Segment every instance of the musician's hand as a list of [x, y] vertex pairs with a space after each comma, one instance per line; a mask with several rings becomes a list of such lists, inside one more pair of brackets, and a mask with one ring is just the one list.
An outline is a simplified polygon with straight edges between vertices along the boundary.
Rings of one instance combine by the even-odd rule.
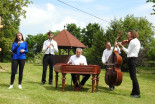
[[80, 63], [80, 65], [84, 65], [84, 63]]
[[103, 65], [106, 65], [104, 62]]
[[114, 45], [115, 45], [116, 48], [118, 45], [118, 43], [116, 41]]
[[20, 46], [20, 42], [18, 42], [18, 46]]
[[54, 47], [53, 43], [50, 43], [50, 45]]
[[67, 64], [72, 64], [72, 61], [71, 61]]
[[122, 49], [123, 47], [123, 45], [122, 44], [118, 42], [118, 47], [119, 45]]
[[47, 49], [50, 48], [51, 45], [49, 45], [48, 44]]
[[23, 50], [20, 50], [21, 53], [25, 52], [25, 50], [21, 49]]

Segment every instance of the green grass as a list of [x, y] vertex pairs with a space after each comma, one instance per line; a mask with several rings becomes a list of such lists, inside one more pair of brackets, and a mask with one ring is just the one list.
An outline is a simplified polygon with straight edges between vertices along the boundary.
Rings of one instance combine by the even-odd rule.
[[[59, 74], [59, 77], [58, 88], [51, 86], [46, 83], [46, 84], [42, 86], [40, 85], [41, 81], [42, 71], [42, 65], [35, 65], [26, 63], [24, 70], [24, 74], [22, 84], [22, 90], [18, 90], [18, 73], [16, 76], [13, 89], [8, 89], [10, 81], [11, 64], [9, 63], [0, 63], [0, 67], [1, 65], [5, 71], [6, 72], [0, 72], [0, 104], [154, 104], [155, 102], [155, 76], [154, 72], [142, 71], [139, 72], [137, 77], [138, 77], [141, 93], [141, 98], [137, 99], [138, 98], [131, 98], [130, 95], [132, 86], [130, 78], [128, 72], [124, 72], [123, 75], [123, 81], [121, 85], [120, 86], [116, 86], [114, 91], [109, 91], [108, 87], [105, 83], [104, 78], [105, 71], [103, 70], [101, 71], [99, 83], [99, 89], [93, 93], [91, 93], [91, 78], [88, 80], [82, 91], [78, 92], [73, 91], [73, 87], [70, 86], [71, 80], [71, 75], [69, 74], [66, 75], [66, 79], [65, 92], [62, 92], [61, 87], [61, 74]], [[54, 82], [55, 84], [55, 72], [54, 75]], [[48, 80], [48, 72], [47, 74], [47, 82]]]

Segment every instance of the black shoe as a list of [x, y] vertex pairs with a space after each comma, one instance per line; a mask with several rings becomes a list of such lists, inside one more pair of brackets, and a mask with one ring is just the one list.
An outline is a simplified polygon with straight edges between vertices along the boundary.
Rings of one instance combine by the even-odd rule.
[[113, 91], [115, 87], [113, 86], [108, 88], [111, 90], [109, 91]]
[[39, 85], [44, 85], [46, 83], [44, 82], [43, 82]]
[[81, 85], [80, 88], [80, 89], [84, 89], [83, 88], [84, 85]]
[[77, 82], [75, 85], [75, 88], [79, 88], [79, 84]]
[[49, 82], [49, 85], [53, 85], [53, 83], [51, 82]]
[[131, 92], [130, 96], [136, 95], [132, 93]]
[[136, 98], [140, 98], [140, 95], [131, 95], [131, 97]]

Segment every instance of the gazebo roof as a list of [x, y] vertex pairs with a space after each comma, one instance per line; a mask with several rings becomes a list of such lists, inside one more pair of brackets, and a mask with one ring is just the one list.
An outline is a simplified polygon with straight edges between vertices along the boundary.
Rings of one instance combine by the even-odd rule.
[[71, 48], [75, 48], [79, 47], [82, 48], [86, 48], [86, 46], [82, 43], [74, 36], [69, 32], [68, 31], [64, 29], [65, 30], [63, 30], [53, 38], [56, 42], [57, 40], [58, 47], [64, 49], [65, 48], [69, 48], [67, 49]]

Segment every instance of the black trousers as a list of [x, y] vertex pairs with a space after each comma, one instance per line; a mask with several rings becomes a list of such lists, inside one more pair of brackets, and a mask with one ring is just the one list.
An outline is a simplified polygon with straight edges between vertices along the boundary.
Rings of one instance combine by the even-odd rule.
[[[90, 74], [82, 74], [84, 77], [81, 82], [81, 85], [84, 86], [84, 85], [89, 78], [90, 76]], [[76, 75], [78, 74], [70, 74], [72, 75], [72, 79], [74, 84], [76, 83]]]
[[23, 75], [23, 71], [25, 63], [25, 60], [21, 59], [21, 60], [16, 59], [18, 60], [15, 59], [12, 59], [12, 63], [11, 74], [11, 84], [10, 82], [11, 86], [13, 84], [15, 79], [15, 75], [17, 71], [18, 66], [19, 64], [19, 80], [18, 84], [21, 84], [22, 82]]
[[45, 54], [43, 58], [43, 69], [42, 78], [42, 82], [45, 83], [46, 81], [46, 75], [47, 67], [49, 64], [49, 82], [50, 84], [53, 80], [53, 70], [54, 60], [55, 56], [50, 54]]
[[140, 91], [138, 81], [136, 75], [136, 67], [138, 63], [138, 58], [136, 57], [131, 57], [133, 58], [128, 58], [128, 63], [129, 69], [130, 77], [132, 81], [132, 87], [133, 85], [132, 92], [131, 94], [136, 95], [140, 95]]

